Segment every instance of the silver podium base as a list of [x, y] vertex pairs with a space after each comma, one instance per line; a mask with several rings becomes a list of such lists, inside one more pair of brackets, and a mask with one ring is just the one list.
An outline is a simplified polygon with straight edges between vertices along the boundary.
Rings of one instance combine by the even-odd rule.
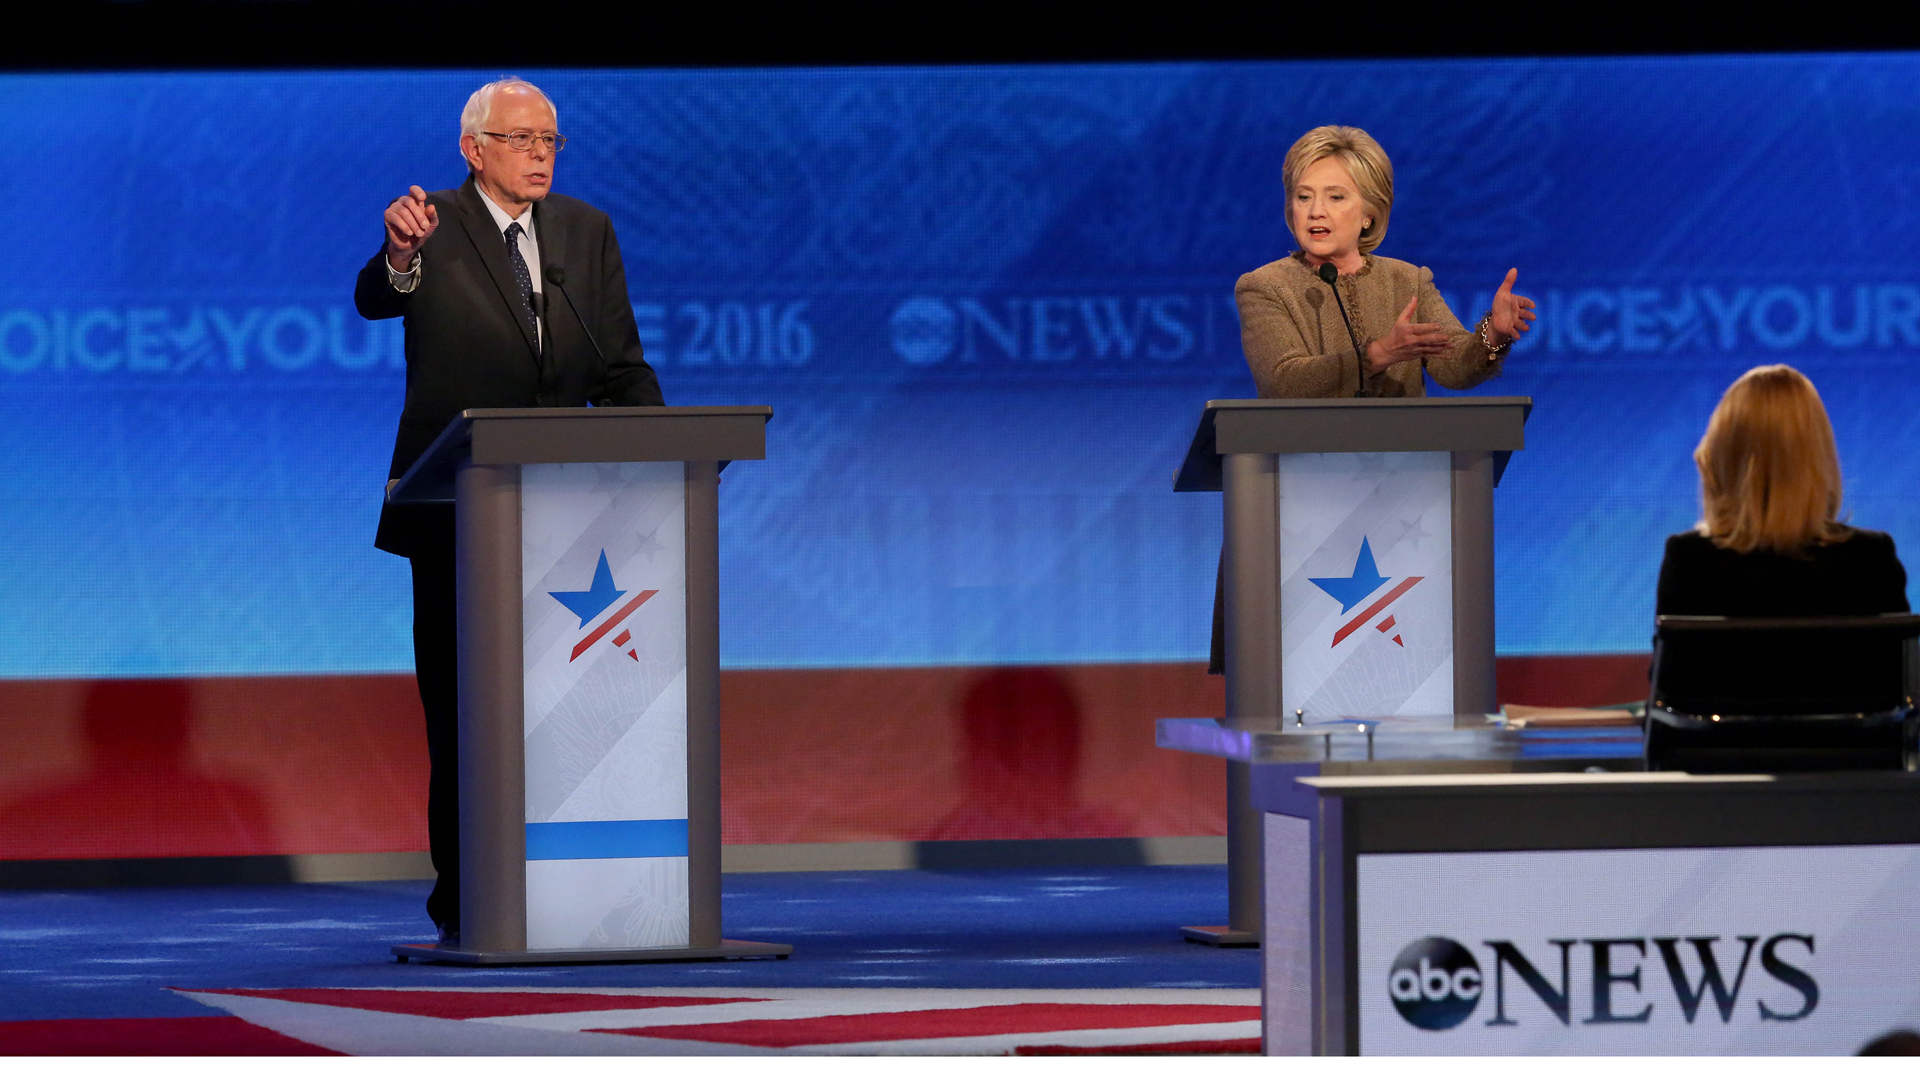
[[1259, 931], [1240, 930], [1225, 926], [1185, 926], [1180, 928], [1185, 939], [1191, 942], [1218, 947], [1257, 947], [1260, 943]]
[[485, 951], [429, 944], [392, 946], [391, 951], [399, 963], [413, 960], [477, 966], [496, 966], [593, 963], [631, 963], [771, 957], [786, 960], [792, 952], [792, 945], [729, 940], [712, 947]]

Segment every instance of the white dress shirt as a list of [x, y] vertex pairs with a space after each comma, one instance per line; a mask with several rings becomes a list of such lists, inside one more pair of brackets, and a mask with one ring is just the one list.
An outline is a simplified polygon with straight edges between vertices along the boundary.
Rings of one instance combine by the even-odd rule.
[[[503, 242], [508, 225], [518, 222], [522, 229], [517, 246], [528, 268], [534, 293], [533, 304], [536, 322], [536, 343], [545, 330], [541, 317], [543, 297], [543, 282], [538, 243], [535, 235], [531, 203], [518, 218], [511, 218], [476, 184], [476, 190], [494, 222]], [[418, 286], [422, 272], [421, 256], [416, 252], [407, 272], [394, 271], [389, 260], [387, 267], [390, 284], [397, 292], [410, 293]]]

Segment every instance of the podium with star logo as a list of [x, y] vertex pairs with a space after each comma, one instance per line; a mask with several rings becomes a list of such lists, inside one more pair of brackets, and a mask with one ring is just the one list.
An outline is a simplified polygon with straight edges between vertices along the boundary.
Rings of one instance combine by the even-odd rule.
[[728, 462], [764, 459], [769, 407], [471, 409], [454, 420], [388, 495], [392, 502], [454, 502], [458, 606], [461, 937], [457, 946], [396, 945], [398, 957], [480, 965], [784, 956], [791, 946], [726, 940], [720, 934], [718, 477]]
[[[1466, 713], [1496, 710], [1494, 662], [1493, 493], [1513, 451], [1522, 449], [1530, 398], [1451, 398], [1222, 400], [1207, 403], [1174, 490], [1223, 492], [1224, 542], [1221, 570], [1224, 614], [1227, 725], [1259, 731], [1344, 717]], [[1260, 919], [1261, 818], [1250, 802], [1251, 772], [1246, 762], [1228, 761], [1230, 926], [1182, 928], [1191, 940], [1224, 945], [1257, 944]]]

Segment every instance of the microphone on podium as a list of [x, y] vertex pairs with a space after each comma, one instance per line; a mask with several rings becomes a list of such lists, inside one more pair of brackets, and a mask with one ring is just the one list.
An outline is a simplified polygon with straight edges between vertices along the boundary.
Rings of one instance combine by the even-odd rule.
[[[1336, 284], [1338, 272], [1335, 266], [1330, 262], [1320, 264], [1317, 273], [1321, 280], [1328, 285], [1334, 296], [1357, 356], [1364, 365], [1365, 358]], [[1364, 384], [1357, 396], [1365, 396]]]
[[606, 359], [591, 330], [580, 314], [565, 287], [566, 273], [562, 266], [547, 266], [544, 271], [543, 278], [560, 292], [568, 307], [585, 333], [589, 342], [602, 364], [606, 364]]
[[535, 401], [537, 407], [551, 407], [558, 404], [554, 394], [555, 368], [552, 346], [552, 320], [549, 294], [543, 291], [532, 294], [540, 322], [540, 340], [537, 361], [537, 374], [538, 378]]

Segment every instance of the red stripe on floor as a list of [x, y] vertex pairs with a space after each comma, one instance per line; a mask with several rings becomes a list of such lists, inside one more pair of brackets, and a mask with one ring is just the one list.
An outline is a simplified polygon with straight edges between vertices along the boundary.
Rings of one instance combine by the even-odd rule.
[[1081, 1046], [1053, 1045], [1019, 1046], [1013, 1052], [1015, 1056], [1171, 1055], [1178, 1056], [1205, 1055], [1258, 1055], [1261, 1051], [1260, 1037], [1238, 1039], [1138, 1044], [1123, 1046]]
[[69, 1019], [0, 1022], [0, 1056], [337, 1056], [337, 1052], [301, 1041], [230, 1016], [196, 1017]]
[[829, 1044], [980, 1036], [1072, 1030], [1109, 1029], [1258, 1020], [1259, 1006], [1125, 1004], [1119, 1005], [1032, 1003], [1013, 1005], [827, 1016], [782, 1020], [761, 1020], [596, 1030], [626, 1035], [681, 1039], [775, 1048]]
[[706, 997], [523, 992], [497, 993], [446, 991], [370, 990], [339, 988], [300, 988], [296, 989], [226, 989], [193, 991], [252, 997], [436, 1018], [460, 1020], [487, 1017], [538, 1015], [623, 1009], [644, 1009], [760, 1001], [767, 999], [731, 997]]

